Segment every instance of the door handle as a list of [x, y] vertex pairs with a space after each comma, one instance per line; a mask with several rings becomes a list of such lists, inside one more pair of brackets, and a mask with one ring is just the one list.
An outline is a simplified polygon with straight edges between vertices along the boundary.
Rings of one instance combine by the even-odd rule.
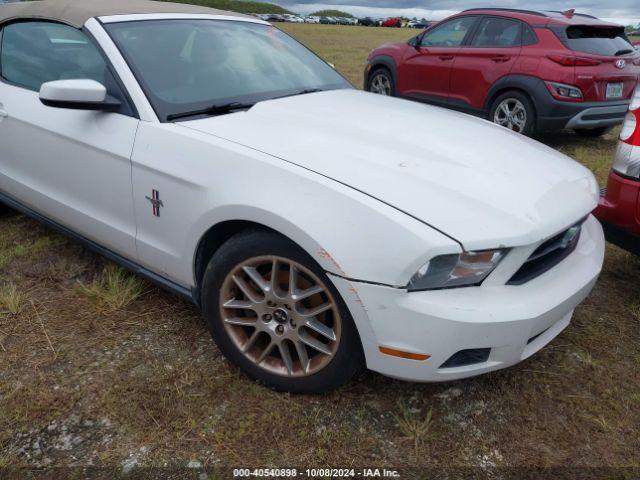
[[443, 61], [453, 60], [454, 56], [452, 55], [441, 55], [440, 54], [439, 59]]
[[500, 63], [509, 61], [512, 58], [509, 56], [503, 55], [505, 56], [495, 56], [491, 57], [491, 60], [497, 63]]

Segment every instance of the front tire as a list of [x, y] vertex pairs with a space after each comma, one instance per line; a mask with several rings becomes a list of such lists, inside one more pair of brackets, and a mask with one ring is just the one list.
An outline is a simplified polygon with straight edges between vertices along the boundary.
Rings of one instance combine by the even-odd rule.
[[507, 91], [495, 99], [490, 110], [489, 118], [492, 122], [516, 132], [524, 135], [531, 136], [535, 134], [537, 121], [535, 109], [529, 97], [523, 93], [518, 91]]
[[367, 86], [367, 91], [378, 94], [388, 96], [395, 96], [396, 93], [395, 88], [395, 83], [391, 73], [386, 67], [378, 67], [370, 74]]
[[362, 349], [355, 325], [341, 297], [325, 273], [309, 255], [292, 242], [276, 233], [255, 230], [235, 235], [219, 248], [211, 260], [204, 275], [202, 290], [203, 311], [213, 338], [224, 355], [250, 377], [275, 390], [296, 393], [320, 393], [337, 388], [348, 381], [363, 363]]

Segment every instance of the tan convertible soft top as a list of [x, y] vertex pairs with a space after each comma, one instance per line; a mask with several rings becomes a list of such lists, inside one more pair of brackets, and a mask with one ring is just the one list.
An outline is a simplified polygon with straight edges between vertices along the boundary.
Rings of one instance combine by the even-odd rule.
[[61, 22], [80, 29], [90, 18], [113, 15], [171, 13], [222, 15], [234, 16], [248, 18], [248, 16], [233, 12], [186, 4], [165, 2], [149, 0], [38, 0], [0, 5], [0, 24], [7, 21], [30, 18], [44, 19]]

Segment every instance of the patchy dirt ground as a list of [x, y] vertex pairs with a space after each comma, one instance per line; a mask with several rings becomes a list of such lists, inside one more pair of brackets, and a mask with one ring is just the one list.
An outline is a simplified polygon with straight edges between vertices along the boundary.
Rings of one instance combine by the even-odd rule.
[[[220, 356], [195, 308], [123, 272], [83, 248], [15, 213], [0, 217], [0, 469], [0, 476], [21, 477], [25, 472], [6, 468], [64, 468], [50, 471], [57, 478], [151, 473], [196, 478], [206, 470], [212, 478], [228, 478], [214, 469], [233, 467], [391, 467], [403, 469], [406, 478], [456, 478], [460, 475], [525, 478], [525, 468], [574, 467], [578, 470], [540, 470], [530, 479], [553, 474], [554, 478], [633, 478], [640, 468], [640, 259], [609, 246], [603, 275], [592, 295], [577, 310], [571, 326], [543, 351], [516, 367], [474, 379], [444, 384], [418, 385], [393, 380], [365, 371], [342, 389], [324, 396], [291, 396], [274, 393], [250, 382]], [[566, 133], [543, 140], [588, 165], [604, 182], [615, 146], [615, 134], [590, 142]], [[467, 468], [447, 473], [432, 468]], [[306, 41], [313, 47], [314, 36]]]

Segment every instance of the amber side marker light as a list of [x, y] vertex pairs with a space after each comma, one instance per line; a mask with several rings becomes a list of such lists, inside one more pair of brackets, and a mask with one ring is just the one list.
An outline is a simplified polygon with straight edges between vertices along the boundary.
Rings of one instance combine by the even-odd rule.
[[428, 359], [431, 356], [426, 354], [421, 354], [406, 352], [394, 349], [388, 347], [380, 346], [379, 348], [380, 352], [384, 354], [401, 358], [410, 359], [419, 361], [423, 361]]

